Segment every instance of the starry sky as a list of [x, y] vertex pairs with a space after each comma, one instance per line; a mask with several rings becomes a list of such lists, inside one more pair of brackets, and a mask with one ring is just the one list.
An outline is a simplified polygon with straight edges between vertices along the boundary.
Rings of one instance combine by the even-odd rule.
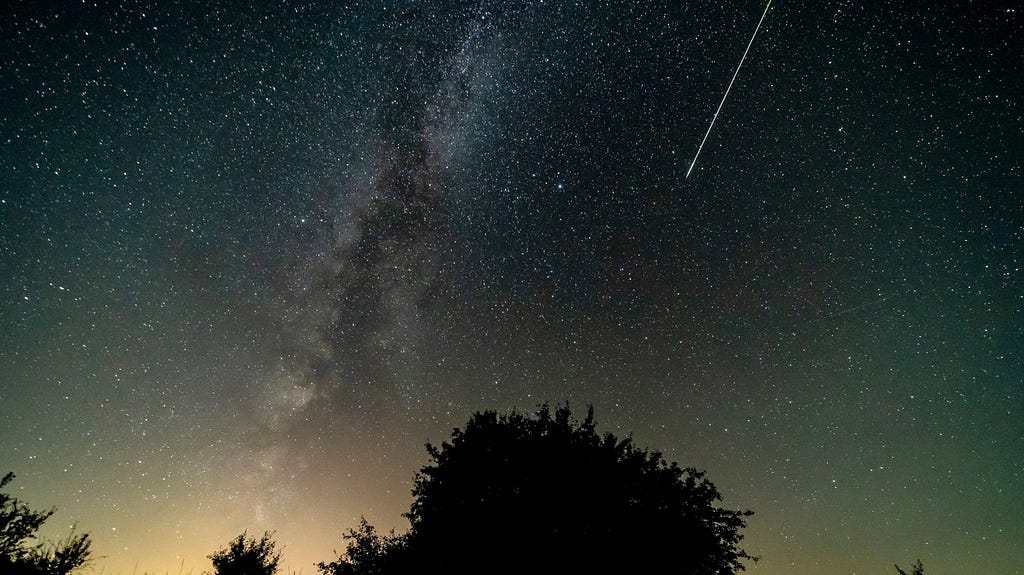
[[38, 508], [58, 507], [46, 533], [58, 537], [74, 524], [95, 538], [96, 574], [195, 573], [211, 567], [206, 557], [242, 531], [276, 530], [287, 572], [313, 574], [362, 514], [380, 528], [404, 528], [413, 474], [428, 461], [422, 444], [442, 441], [476, 409], [531, 410], [543, 402], [595, 408], [598, 425], [709, 473], [731, 508], [753, 509], [743, 547], [761, 558], [751, 575], [887, 573], [920, 557], [929, 574], [1020, 573], [1024, 558], [1024, 296], [1023, 7], [1018, 0], [946, 2], [773, 2], [690, 177], [686, 172], [765, 6], [759, 2], [617, 1], [77, 2], [6, 2], [0, 16], [0, 469], [18, 474], [10, 492]]

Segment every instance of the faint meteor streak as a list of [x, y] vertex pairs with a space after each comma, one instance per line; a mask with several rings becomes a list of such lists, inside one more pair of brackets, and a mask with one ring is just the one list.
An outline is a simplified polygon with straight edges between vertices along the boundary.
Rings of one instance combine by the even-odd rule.
[[693, 169], [701, 151], [726, 100], [741, 67], [748, 53], [771, 4], [772, 0], [768, 0], [764, 11], [739, 62], [722, 99], [714, 115], [707, 131], [686, 174], [686, 178], [688, 178]]
[[810, 323], [814, 323], [842, 316], [864, 308], [876, 305], [887, 300], [888, 296], [875, 299], [862, 304], [840, 310], [836, 312], [828, 314], [811, 321]]

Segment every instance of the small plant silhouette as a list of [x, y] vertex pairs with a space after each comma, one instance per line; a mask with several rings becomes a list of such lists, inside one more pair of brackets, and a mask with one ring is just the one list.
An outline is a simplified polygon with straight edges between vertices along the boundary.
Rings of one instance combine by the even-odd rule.
[[911, 571], [909, 574], [897, 565], [895, 567], [899, 574], [900, 575], [924, 575], [922, 563], [919, 558], [916, 563], [911, 566]]

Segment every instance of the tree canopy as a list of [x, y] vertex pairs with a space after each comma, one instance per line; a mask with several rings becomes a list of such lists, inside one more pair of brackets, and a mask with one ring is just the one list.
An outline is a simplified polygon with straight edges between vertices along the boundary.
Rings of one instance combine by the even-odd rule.
[[276, 550], [276, 543], [272, 540], [272, 533], [266, 532], [258, 539], [249, 536], [244, 532], [230, 542], [228, 547], [210, 555], [214, 569], [215, 575], [272, 575], [277, 572], [282, 553]]
[[[88, 534], [77, 534], [73, 532], [63, 539], [56, 542], [37, 541], [37, 530], [54, 514], [54, 510], [34, 511], [21, 501], [0, 491], [0, 573], [7, 575], [66, 575], [88, 563], [91, 556], [91, 541]], [[7, 473], [0, 481], [0, 489], [6, 487], [15, 477], [13, 473]]]
[[467, 573], [644, 572], [659, 569], [670, 573], [724, 575], [745, 569], [742, 560], [755, 559], [738, 547], [749, 511], [727, 510], [716, 505], [722, 497], [703, 472], [666, 462], [659, 452], [636, 448], [630, 440], [596, 432], [592, 409], [581, 423], [573, 420], [567, 406], [554, 411], [543, 405], [533, 417], [514, 412], [503, 416], [491, 411], [474, 414], [463, 429], [454, 429], [450, 440], [439, 447], [426, 445], [431, 462], [418, 473], [413, 490], [414, 501], [407, 515], [411, 526], [406, 534], [381, 536], [364, 520], [359, 529], [349, 531], [346, 554], [333, 562], [318, 565], [323, 575], [387, 574], [420, 572]]

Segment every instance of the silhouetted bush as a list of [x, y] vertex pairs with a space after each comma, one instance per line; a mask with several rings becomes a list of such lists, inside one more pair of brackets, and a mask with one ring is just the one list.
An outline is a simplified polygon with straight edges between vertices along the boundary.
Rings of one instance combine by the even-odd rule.
[[543, 405], [533, 418], [514, 412], [503, 416], [491, 411], [474, 414], [463, 430], [454, 429], [450, 442], [426, 447], [432, 461], [416, 476], [407, 534], [380, 537], [364, 519], [359, 529], [349, 531], [346, 553], [333, 562], [318, 564], [323, 575], [431, 573], [461, 574], [476, 573], [639, 573], [660, 570], [670, 573], [725, 575], [744, 569], [741, 559], [754, 559], [738, 547], [748, 511], [732, 511], [715, 506], [721, 495], [701, 471], [667, 463], [659, 453], [633, 447], [632, 440], [597, 434], [591, 409], [582, 423], [573, 422], [567, 406], [553, 412]]
[[275, 549], [276, 544], [272, 539], [272, 533], [265, 532], [260, 539], [250, 538], [244, 532], [230, 542], [228, 548], [219, 551], [210, 555], [216, 575], [273, 575], [278, 569], [281, 553]]
[[344, 537], [348, 542], [344, 558], [331, 563], [320, 562], [317, 566], [324, 575], [374, 575], [398, 572], [398, 562], [403, 551], [404, 538], [395, 535], [393, 531], [388, 535], [384, 536], [378, 534], [372, 525], [362, 518], [358, 529], [351, 529]]
[[[71, 534], [58, 542], [29, 544], [36, 539], [37, 530], [55, 513], [53, 509], [41, 512], [32, 511], [28, 506], [8, 494], [0, 492], [0, 575], [65, 575], [87, 564], [91, 555], [91, 541], [88, 534]], [[15, 477], [13, 473], [7, 473], [0, 481], [0, 490], [9, 484]]]

